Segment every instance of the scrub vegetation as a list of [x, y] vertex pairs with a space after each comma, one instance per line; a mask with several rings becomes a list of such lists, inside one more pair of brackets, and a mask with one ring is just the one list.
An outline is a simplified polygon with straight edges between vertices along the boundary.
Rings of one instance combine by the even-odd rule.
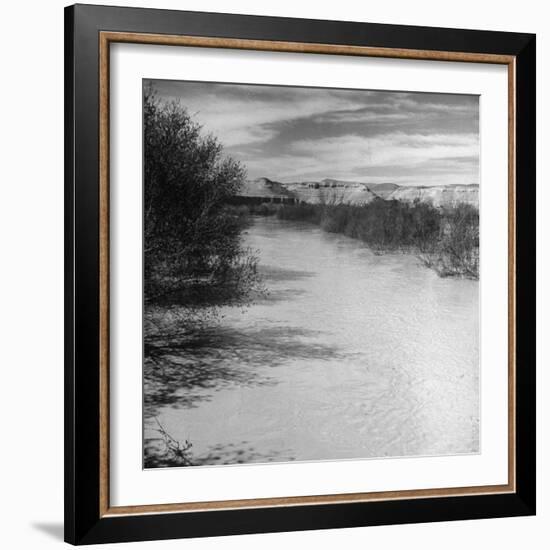
[[428, 203], [417, 201], [410, 203], [394, 200], [376, 200], [363, 205], [352, 205], [336, 201], [317, 204], [302, 203], [295, 205], [282, 205], [266, 204], [253, 207], [252, 213], [259, 215], [275, 215], [280, 219], [311, 222], [328, 232], [339, 233], [361, 240], [377, 253], [399, 251], [416, 253], [424, 265], [433, 269], [442, 277], [457, 276], [477, 279], [479, 275], [479, 214], [476, 208], [467, 204], [460, 204], [451, 207], [437, 208]]

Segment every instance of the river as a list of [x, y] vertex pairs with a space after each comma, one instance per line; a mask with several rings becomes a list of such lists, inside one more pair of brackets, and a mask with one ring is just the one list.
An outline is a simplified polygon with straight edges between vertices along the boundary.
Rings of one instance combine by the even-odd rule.
[[[192, 455], [197, 464], [219, 464], [297, 460], [317, 460], [475, 453], [479, 451], [479, 340], [478, 281], [439, 277], [408, 254], [374, 254], [361, 242], [342, 235], [327, 233], [313, 225], [257, 217], [245, 236], [246, 244], [259, 255], [260, 267], [268, 293], [246, 308], [225, 308], [221, 322], [207, 332], [201, 343], [181, 352], [180, 366], [197, 369], [197, 383], [172, 389], [172, 398], [160, 401], [153, 412], [166, 431], [177, 440], [192, 442]], [[157, 438], [155, 421], [146, 415], [145, 440]]]

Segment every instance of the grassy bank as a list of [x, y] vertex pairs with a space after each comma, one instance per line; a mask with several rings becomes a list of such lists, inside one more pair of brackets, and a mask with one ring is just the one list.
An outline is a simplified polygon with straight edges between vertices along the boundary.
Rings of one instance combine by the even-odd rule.
[[467, 204], [441, 209], [426, 203], [417, 202], [410, 204], [399, 201], [380, 201], [358, 206], [347, 204], [317, 204], [277, 205], [268, 203], [254, 206], [250, 213], [261, 215], [276, 215], [278, 219], [304, 221], [318, 225], [327, 232], [339, 233], [361, 240], [376, 252], [395, 251], [415, 252], [424, 265], [435, 270], [441, 277], [458, 276], [477, 279], [479, 275], [479, 215], [477, 209]]

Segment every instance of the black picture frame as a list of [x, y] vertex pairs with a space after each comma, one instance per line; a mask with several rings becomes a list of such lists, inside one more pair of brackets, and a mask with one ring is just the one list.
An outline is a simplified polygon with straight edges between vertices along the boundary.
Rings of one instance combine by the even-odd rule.
[[[76, 5], [65, 8], [65, 541], [74, 544], [85, 544], [314, 529], [534, 515], [536, 507], [535, 458], [535, 176], [535, 85], [536, 37], [530, 34], [267, 17], [85, 5]], [[101, 31], [215, 37], [220, 38], [429, 51], [459, 52], [513, 56], [515, 67], [515, 259], [515, 350], [516, 364], [514, 420], [516, 437], [515, 454], [515, 492], [464, 496], [446, 496], [377, 501], [146, 514], [110, 515], [100, 513], [100, 325], [100, 154], [99, 115], [100, 35]]]

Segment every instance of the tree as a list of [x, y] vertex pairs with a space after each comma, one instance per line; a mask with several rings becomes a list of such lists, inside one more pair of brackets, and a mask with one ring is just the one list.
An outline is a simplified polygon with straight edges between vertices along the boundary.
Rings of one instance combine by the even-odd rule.
[[242, 165], [222, 153], [222, 146], [213, 135], [203, 135], [201, 126], [193, 120], [184, 107], [178, 101], [164, 102], [158, 99], [153, 88], [149, 86], [144, 93], [144, 288], [146, 303], [176, 303], [193, 307], [219, 302], [241, 302], [258, 281], [255, 258], [242, 248], [240, 235], [243, 227], [243, 217], [235, 215], [227, 206], [228, 199], [236, 194], [243, 183], [246, 173]]

